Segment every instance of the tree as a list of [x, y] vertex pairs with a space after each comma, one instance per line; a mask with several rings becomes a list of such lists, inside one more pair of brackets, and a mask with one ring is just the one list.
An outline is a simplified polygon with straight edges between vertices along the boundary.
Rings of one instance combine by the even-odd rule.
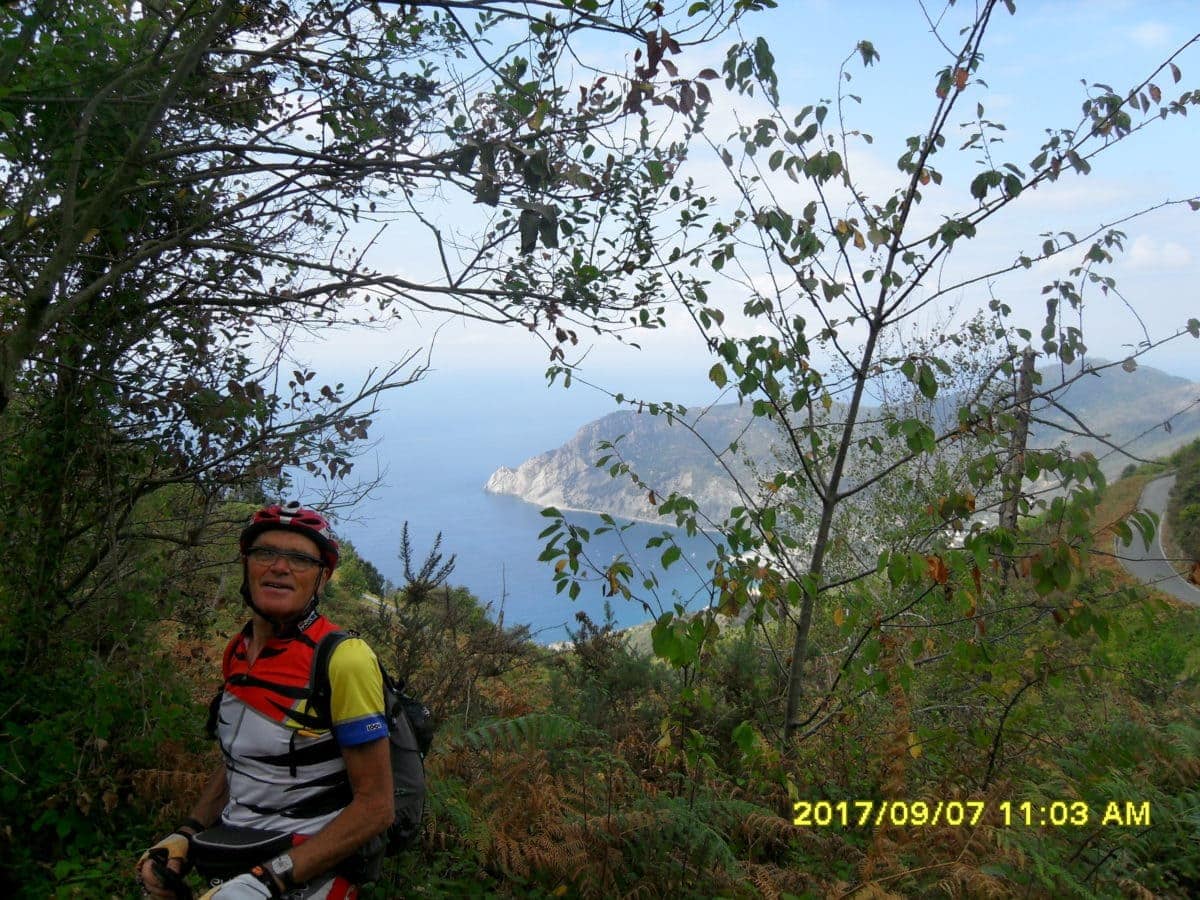
[[[623, 137], [619, 123], [654, 102], [689, 112], [707, 91], [670, 61], [690, 42], [710, 39], [729, 16], [767, 4], [752, 0], [697, 4], [670, 16], [660, 4], [483, 2], [420, 2], [388, 8], [370, 4], [154, 4], [143, 9], [39, 2], [5, 8], [5, 70], [16, 73], [3, 95], [6, 332], [0, 350], [0, 412], [12, 398], [12, 381], [53, 327], [98, 298], [114, 308], [113, 289], [148, 286], [150, 271], [169, 286], [146, 300], [152, 314], [182, 305], [215, 316], [232, 309], [263, 322], [330, 324], [354, 293], [383, 310], [402, 304], [554, 330], [569, 316], [611, 327], [649, 303], [648, 285], [606, 283], [648, 251], [636, 246], [637, 207], [644, 191], [662, 184], [671, 149]], [[366, 263], [369, 228], [401, 218], [430, 235], [429, 253], [440, 262], [427, 281], [409, 280]], [[567, 64], [578, 41], [597, 32], [633, 42], [639, 61], [629, 73], [589, 73], [577, 101]], [[449, 229], [427, 203], [439, 190], [473, 200], [495, 214], [472, 218], [470, 228]], [[538, 243], [584, 256], [565, 267], [530, 256]], [[513, 273], [510, 238], [528, 258]], [[624, 237], [604, 231], [615, 219], [630, 232]], [[589, 249], [601, 235], [612, 240], [607, 251]]]
[[[168, 597], [150, 579], [167, 548], [227, 539], [236, 502], [286, 490], [294, 473], [307, 471], [333, 495], [345, 489], [380, 395], [422, 376], [418, 347], [382, 365], [359, 387], [325, 383], [293, 353], [295, 336], [354, 325], [393, 327], [418, 311], [446, 312], [534, 330], [562, 357], [584, 327], [617, 332], [657, 322], [660, 272], [649, 263], [645, 213], [665, 191], [678, 150], [667, 130], [670, 115], [687, 113], [708, 93], [702, 79], [680, 71], [688, 46], [712, 38], [743, 12], [774, 4], [769, 0], [676, 3], [490, 0], [387, 4], [317, 0], [118, 3], [23, 0], [0, 8], [0, 260], [0, 513], [8, 555], [0, 583], [0, 660], [28, 678], [6, 688], [0, 702], [17, 731], [59, 713], [26, 702], [26, 683], [61, 699], [81, 666], [137, 661], [135, 644]], [[410, 246], [423, 239], [427, 270], [390, 272], [378, 248], [388, 227]], [[586, 43], [608, 36], [635, 54], [626, 71], [603, 72], [584, 62]], [[64, 755], [89, 753], [98, 732], [64, 743]], [[45, 798], [30, 791], [31, 810]]]
[[[723, 70], [728, 90], [761, 98], [727, 141], [708, 140], [730, 179], [732, 210], [688, 184], [676, 224], [692, 238], [671, 283], [713, 356], [709, 378], [777, 427], [787, 463], [740, 487], [744, 502], [714, 527], [721, 541], [711, 606], [695, 616], [679, 608], [657, 619], [655, 650], [681, 668], [695, 667], [721, 629], [717, 613], [748, 614], [750, 623], [785, 622], [790, 645], [775, 654], [786, 674], [786, 705], [779, 718], [785, 745], [819, 728], [836, 714], [835, 689], [890, 691], [910, 681], [914, 668], [954, 658], [964, 679], [971, 664], [986, 665], [1002, 636], [1054, 617], [1075, 630], [1106, 627], [1095, 609], [1072, 607], [1069, 591], [1080, 583], [1097, 526], [1089, 518], [1104, 480], [1094, 456], [1074, 457], [1055, 446], [1025, 448], [1027, 416], [1062, 411], [1064, 388], [1106, 366], [1087, 362], [1083, 332], [1073, 321], [1090, 291], [1116, 292], [1116, 281], [1104, 271], [1126, 239], [1116, 222], [1083, 234], [1046, 233], [1039, 252], [968, 268], [946, 265], [963, 247], [985, 235], [1001, 211], [1024, 202], [1040, 185], [1086, 174], [1117, 146], [1184, 114], [1200, 100], [1195, 91], [1168, 92], [1181, 76], [1176, 60], [1200, 40], [1195, 35], [1139, 83], [1120, 93], [1100, 83], [1088, 88], [1078, 124], [1052, 128], [1030, 157], [1003, 161], [1003, 126], [987, 117], [981, 100], [966, 114], [985, 77], [983, 46], [994, 16], [1016, 5], [993, 0], [962, 10], [950, 3], [933, 31], [946, 54], [932, 86], [928, 127], [898, 148], [899, 185], [880, 197], [859, 178], [857, 150], [872, 139], [851, 122], [851, 65], [875, 65], [880, 57], [871, 41], [860, 41], [838, 72], [838, 96], [796, 109], [782, 101], [770, 46], [764, 38], [731, 46]], [[915, 316], [964, 291], [997, 318], [985, 338], [997, 351], [976, 385], [947, 396], [956, 370], [950, 357], [965, 345], [955, 327], [919, 344], [896, 340]], [[865, 559], [836, 554], [859, 535], [848, 527], [859, 502], [899, 485], [916, 489], [891, 538]], [[1043, 291], [1047, 311], [1039, 336], [991, 291], [1004, 279], [1041, 263], [1062, 268]], [[579, 531], [552, 513], [547, 556], [559, 559], [558, 580], [574, 580], [582, 569]], [[811, 668], [813, 627], [820, 612], [845, 650], [822, 691]], [[989, 607], [1007, 596], [997, 572], [1013, 565], [1022, 575], [1021, 596], [1001, 615], [1001, 637], [988, 637]], [[690, 530], [704, 525], [688, 497], [660, 495], [659, 511]], [[1052, 384], [1019, 369], [1027, 350], [1060, 363], [1067, 375]], [[1120, 366], [1136, 367], [1136, 358], [1163, 341], [1200, 335], [1200, 321], [1191, 319], [1166, 336], [1146, 337]], [[952, 159], [956, 116], [971, 121], [959, 151], [976, 168], [964, 181]], [[605, 570], [614, 591], [629, 594], [628, 566], [619, 561]], [[680, 427], [690, 427], [681, 406], [661, 402], [648, 408]], [[958, 479], [928, 479], [950, 453], [963, 463]], [[1005, 523], [991, 523], [977, 515], [1002, 503], [1011, 511]], [[607, 445], [605, 460], [651, 492]], [[1053, 481], [1060, 494], [1030, 494], [1029, 484]], [[715, 285], [723, 282], [742, 302], [723, 303]], [[949, 399], [949, 415], [937, 415], [927, 401]], [[960, 545], [950, 536], [956, 523], [969, 523]], [[1133, 522], [1146, 535], [1154, 525], [1143, 516]], [[1155, 206], [1200, 205], [1200, 197]], [[677, 547], [667, 549], [664, 566], [679, 558]], [[943, 615], [928, 608], [936, 599], [947, 604]], [[933, 198], [937, 215], [918, 213]], [[1088, 431], [1076, 418], [1064, 430]], [[870, 395], [897, 398], [875, 406]]]
[[[664, 191], [673, 148], [649, 122], [653, 104], [687, 113], [707, 89], [671, 61], [691, 43], [710, 39], [735, 15], [767, 4], [750, 0], [692, 5], [503, 2], [402, 4], [256, 3], [67, 4], [40, 0], [5, 7], [1, 15], [4, 70], [14, 73], [0, 95], [3, 195], [0, 206], [0, 417], [10, 477], [5, 507], [34, 509], [29, 565], [18, 580], [35, 594], [79, 599], [124, 537], [137, 500], [167, 484], [194, 484], [203, 498], [249, 480], [276, 479], [302, 467], [335, 483], [350, 472], [378, 395], [421, 376], [416, 349], [381, 369], [357, 390], [325, 383], [289, 353], [293, 335], [352, 324], [393, 325], [412, 309], [437, 310], [542, 330], [557, 355], [576, 340], [577, 325], [616, 330], [655, 322], [658, 281], [640, 224], [647, 204]], [[424, 231], [435, 266], [415, 279], [387, 271], [372, 259], [383, 228], [403, 226], [410, 244]], [[638, 50], [631, 72], [585, 72], [581, 84], [567, 65], [588, 35], [610, 35]], [[91, 536], [75, 563], [59, 567], [67, 545]], [[465, 214], [439, 212], [443, 196], [456, 197]], [[68, 510], [64, 490], [74, 483], [79, 508]], [[630, 118], [641, 123], [640, 138], [622, 133]]]

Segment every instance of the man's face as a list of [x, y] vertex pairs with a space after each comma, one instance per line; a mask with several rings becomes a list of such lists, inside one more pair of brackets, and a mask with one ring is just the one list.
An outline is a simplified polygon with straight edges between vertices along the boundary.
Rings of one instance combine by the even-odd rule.
[[[315, 592], [325, 581], [326, 571], [320, 564], [320, 551], [315, 541], [299, 533], [281, 530], [272, 530], [263, 533], [256, 538], [247, 554], [248, 583], [254, 605], [269, 618], [283, 620], [291, 619], [303, 611]], [[316, 563], [310, 565], [305, 558]]]

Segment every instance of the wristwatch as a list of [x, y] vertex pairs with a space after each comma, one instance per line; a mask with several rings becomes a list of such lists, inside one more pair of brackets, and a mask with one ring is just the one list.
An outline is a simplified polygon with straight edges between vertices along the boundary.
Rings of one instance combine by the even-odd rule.
[[293, 861], [289, 853], [285, 853], [271, 860], [267, 865], [268, 871], [278, 879], [285, 889], [289, 891], [296, 887], [296, 882], [293, 876]]

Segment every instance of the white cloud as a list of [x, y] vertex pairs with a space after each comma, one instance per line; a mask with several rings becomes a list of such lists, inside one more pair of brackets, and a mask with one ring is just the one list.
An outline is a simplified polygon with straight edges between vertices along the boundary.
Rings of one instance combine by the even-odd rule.
[[1130, 268], [1143, 270], [1182, 269], [1192, 264], [1192, 254], [1187, 248], [1175, 241], [1165, 240], [1160, 242], [1147, 235], [1141, 235], [1133, 241], [1128, 254], [1128, 264]]
[[1130, 204], [1136, 197], [1136, 191], [1126, 184], [1119, 183], [1111, 178], [1105, 179], [1092, 176], [1085, 181], [1068, 171], [1055, 182], [1043, 182], [1034, 190], [1021, 195], [1021, 209], [1027, 214], [1042, 217], [1046, 214], [1060, 214], [1089, 215], [1110, 210], [1120, 204]]
[[1152, 49], [1165, 46], [1170, 38], [1170, 29], [1162, 23], [1155, 21], [1145, 21], [1132, 28], [1129, 33], [1134, 42], [1145, 48]]

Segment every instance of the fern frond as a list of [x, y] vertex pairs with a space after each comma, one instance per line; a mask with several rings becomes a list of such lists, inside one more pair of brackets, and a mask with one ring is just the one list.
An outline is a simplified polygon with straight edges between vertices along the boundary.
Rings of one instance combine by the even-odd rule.
[[999, 898], [1011, 896], [1011, 886], [1002, 880], [982, 871], [978, 868], [958, 862], [950, 864], [950, 872], [936, 887], [950, 897], [965, 896], [975, 898]]
[[874, 881], [863, 884], [850, 895], [851, 900], [904, 900], [903, 896], [898, 894], [893, 893]]
[[549, 713], [532, 713], [515, 718], [492, 720], [449, 739], [450, 746], [466, 746], [476, 750], [534, 744], [543, 747], [559, 745], [584, 735], [603, 740], [602, 733], [579, 721], [565, 716]]

